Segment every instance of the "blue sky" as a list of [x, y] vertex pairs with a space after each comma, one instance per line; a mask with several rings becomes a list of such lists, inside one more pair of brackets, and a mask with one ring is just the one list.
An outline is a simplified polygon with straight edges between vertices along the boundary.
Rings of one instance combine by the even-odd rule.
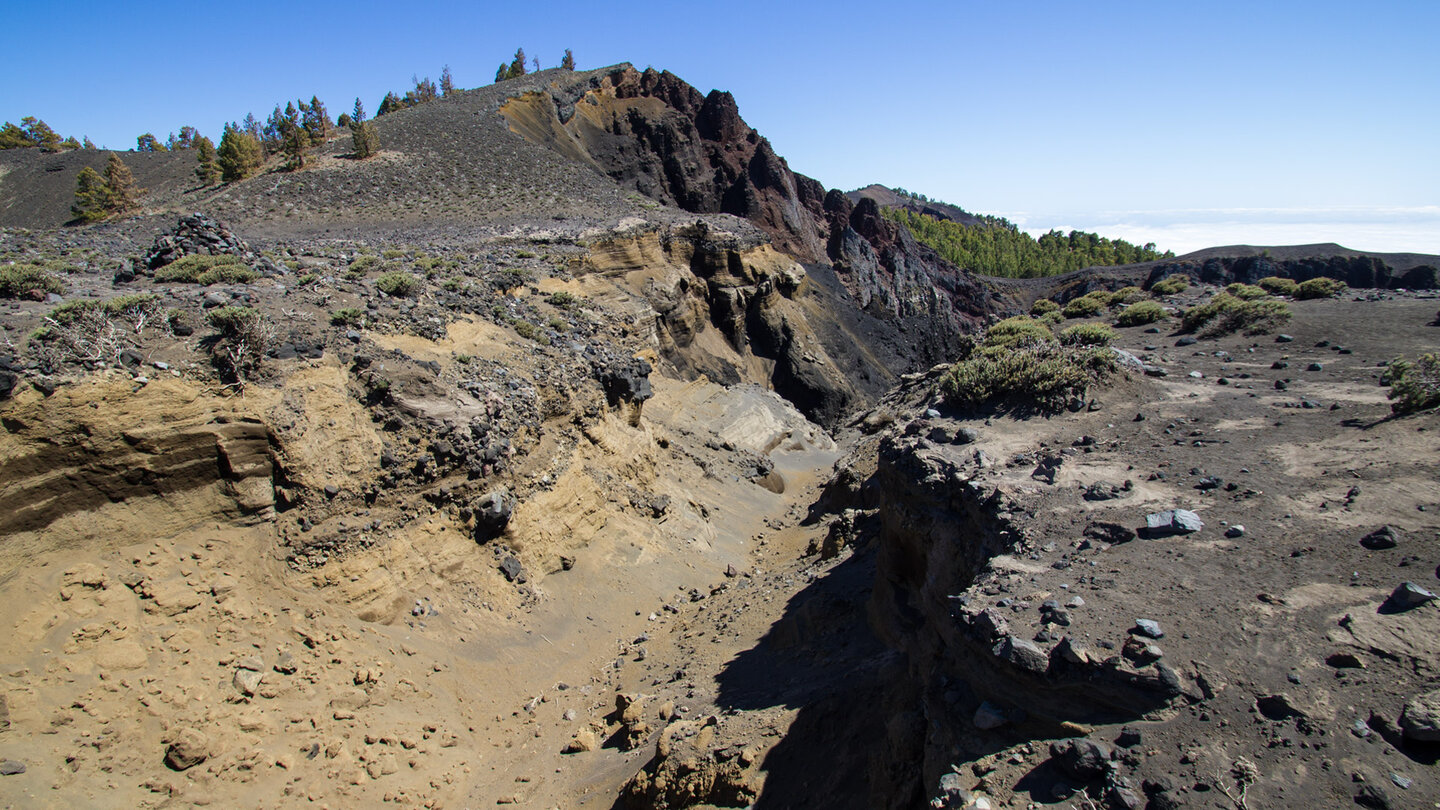
[[1440, 2], [1046, 2], [735, 2], [383, 3], [75, 3], [65, 9], [8, 1], [0, 40], [0, 119], [37, 115], [64, 135], [87, 135], [103, 146], [129, 149], [145, 130], [163, 138], [187, 123], [216, 138], [224, 121], [268, 113], [277, 101], [317, 95], [338, 115], [359, 95], [372, 113], [385, 90], [405, 91], [413, 75], [437, 77], [446, 63], [462, 88], [486, 84], [519, 45], [548, 68], [570, 47], [582, 69], [623, 61], [670, 70], [704, 91], [716, 88], [734, 92], [742, 113], [797, 170], [844, 190], [875, 182], [904, 187], [980, 212], [1004, 214], [1031, 230], [1078, 227], [1186, 251], [1211, 244], [1334, 241], [1364, 250], [1440, 251]]

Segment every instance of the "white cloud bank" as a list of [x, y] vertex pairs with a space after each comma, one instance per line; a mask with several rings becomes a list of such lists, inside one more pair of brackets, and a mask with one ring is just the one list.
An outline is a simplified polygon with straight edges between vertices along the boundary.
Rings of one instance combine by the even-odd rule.
[[1407, 252], [1440, 254], [1440, 206], [1416, 206], [1412, 207], [1175, 209], [1146, 211], [1099, 211], [1081, 215], [1071, 213], [1051, 215], [1023, 212], [1004, 215], [1036, 237], [1052, 228], [1060, 231], [1083, 230], [1139, 244], [1154, 242], [1158, 247], [1182, 254], [1209, 247], [1236, 245], [1276, 246], [1334, 242], [1351, 249], [1379, 252]]

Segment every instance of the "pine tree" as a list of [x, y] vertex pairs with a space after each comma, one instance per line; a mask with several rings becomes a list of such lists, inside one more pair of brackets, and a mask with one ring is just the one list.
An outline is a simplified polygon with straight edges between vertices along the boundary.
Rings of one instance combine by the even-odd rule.
[[362, 103], [357, 96], [353, 110], [350, 127], [352, 135], [352, 141], [357, 159], [363, 160], [375, 154], [379, 148], [378, 137], [372, 124], [366, 120]]
[[[225, 128], [217, 153], [218, 160], [222, 174], [222, 179], [226, 182], [241, 180], [253, 174], [263, 163], [263, 151], [259, 140], [251, 133], [233, 124], [228, 124]], [[253, 116], [248, 120], [253, 124]]]
[[377, 117], [385, 115], [399, 110], [405, 108], [399, 97], [393, 92], [387, 92], [380, 104], [377, 111]]
[[571, 49], [567, 48], [564, 53], [564, 56], [559, 67], [566, 70], [575, 70], [575, 63]]
[[509, 78], [508, 67], [505, 63], [501, 63], [497, 69], [495, 80], [495, 84], [506, 80]]
[[303, 118], [303, 124], [313, 144], [323, 144], [329, 132], [330, 122], [327, 109], [317, 96], [312, 96], [307, 112]]
[[109, 216], [109, 194], [104, 180], [100, 174], [91, 168], [83, 167], [77, 176], [77, 184], [75, 194], [76, 200], [72, 207], [72, 213], [80, 220], [90, 222], [101, 220]]
[[61, 142], [60, 136], [41, 120], [34, 117], [24, 117], [21, 122], [33, 144], [40, 147], [45, 152], [54, 152], [59, 150]]
[[71, 150], [76, 150], [81, 149], [81, 143], [72, 136], [62, 141], [60, 145], [62, 149]]
[[197, 135], [194, 140], [198, 165], [194, 172], [204, 186], [209, 186], [219, 182], [222, 174], [213, 142], [207, 136]]
[[441, 96], [447, 98], [454, 92], [453, 82], [449, 66], [445, 65], [442, 69], [440, 80], [439, 88]]
[[182, 126], [180, 130], [178, 138], [175, 139], [174, 144], [171, 148], [189, 149], [196, 147], [197, 138], [201, 137], [197, 129], [191, 126]]
[[137, 151], [142, 152], [159, 152], [168, 151], [165, 145], [161, 143], [152, 133], [147, 132], [137, 137]]
[[107, 190], [108, 208], [113, 213], [123, 213], [138, 208], [138, 197], [146, 191], [137, 187], [131, 170], [113, 151], [109, 156], [104, 173], [104, 182]]
[[82, 149], [86, 150], [93, 151], [97, 149], [96, 145], [87, 137], [89, 136], [84, 136], [82, 142]]
[[507, 78], [515, 78], [523, 76], [527, 74], [526, 63], [526, 57], [523, 48], [518, 48], [513, 60], [510, 65], [507, 74]]

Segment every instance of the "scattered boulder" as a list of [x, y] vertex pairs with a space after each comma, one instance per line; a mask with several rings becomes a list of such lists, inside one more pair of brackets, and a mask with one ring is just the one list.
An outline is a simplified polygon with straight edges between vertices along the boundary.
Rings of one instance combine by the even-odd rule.
[[1164, 633], [1157, 621], [1149, 619], [1142, 618], [1136, 620], [1135, 627], [1130, 630], [1131, 633], [1154, 639], [1160, 639], [1164, 637]]
[[523, 566], [517, 558], [512, 555], [507, 555], [501, 562], [498, 567], [500, 571], [505, 577], [507, 581], [519, 584], [524, 584], [528, 578]]
[[477, 542], [487, 542], [502, 533], [508, 524], [513, 513], [515, 501], [506, 488], [500, 487], [484, 494], [476, 501], [473, 507], [475, 518], [475, 535]]
[[27, 769], [24, 763], [14, 760], [6, 759], [0, 762], [0, 775], [17, 775], [25, 773]]
[[1100, 776], [1105, 773], [1114, 754], [1114, 749], [1107, 744], [1082, 738], [1062, 740], [1051, 744], [1050, 751], [1056, 765], [1065, 774], [1079, 780], [1086, 781]]
[[1393, 527], [1386, 525], [1375, 530], [1366, 535], [1359, 541], [1362, 546], [1371, 550], [1384, 550], [1394, 548], [1398, 545], [1399, 539], [1398, 533]]
[[259, 671], [242, 668], [235, 671], [232, 681], [235, 688], [246, 696], [253, 696], [258, 689], [263, 676]]
[[1204, 524], [1193, 510], [1173, 509], [1147, 515], [1145, 528], [1147, 537], [1158, 538], [1197, 532], [1203, 529]]
[[1429, 743], [1440, 742], [1440, 690], [1435, 690], [1415, 697], [1406, 703], [1400, 716], [1399, 724], [1405, 737], [1413, 741]]
[[167, 749], [164, 761], [166, 766], [176, 771], [182, 771], [205, 761], [209, 754], [209, 742], [207, 736], [198, 729], [188, 727], [180, 730]]
[[980, 704], [973, 717], [973, 722], [976, 727], [982, 730], [992, 730], [1005, 725], [1009, 722], [1007, 714], [999, 707], [987, 701]]
[[1397, 586], [1381, 607], [1382, 612], [1396, 613], [1411, 610], [1436, 599], [1436, 594], [1412, 582], [1406, 581]]

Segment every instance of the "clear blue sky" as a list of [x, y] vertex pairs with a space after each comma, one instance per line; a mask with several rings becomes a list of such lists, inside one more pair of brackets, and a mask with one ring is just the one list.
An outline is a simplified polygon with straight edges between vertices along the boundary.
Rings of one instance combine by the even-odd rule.
[[1365, 250], [1440, 250], [1440, 2], [1165, 2], [832, 2], [418, 3], [76, 3], [67, 7], [10, 1], [0, 36], [0, 119], [37, 115], [63, 135], [87, 135], [104, 147], [131, 148], [145, 130], [162, 138], [187, 123], [216, 138], [224, 121], [268, 113], [277, 101], [317, 95], [338, 115], [359, 95], [372, 113], [385, 90], [405, 91], [413, 75], [436, 77], [447, 62], [459, 87], [485, 85], [519, 45], [551, 67], [569, 46], [583, 69], [625, 61], [671, 70], [702, 90], [733, 91], [744, 117], [798, 170], [845, 190], [874, 182], [907, 188], [981, 212], [1005, 214], [1030, 229], [1081, 227], [1185, 250], [1225, 242], [1275, 243], [1332, 240]]

